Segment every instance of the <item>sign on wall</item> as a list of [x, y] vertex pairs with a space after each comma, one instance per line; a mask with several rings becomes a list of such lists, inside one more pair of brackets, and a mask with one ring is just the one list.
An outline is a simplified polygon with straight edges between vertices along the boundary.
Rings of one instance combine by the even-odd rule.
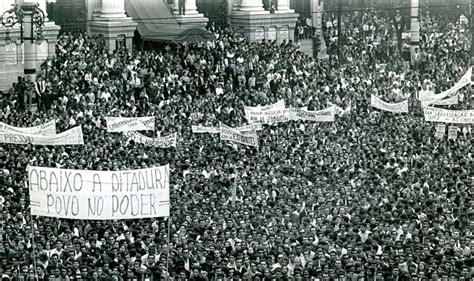
[[5, 47], [5, 64], [8, 65], [13, 65], [17, 64], [17, 46], [15, 42], [11, 42], [10, 44], [6, 44]]
[[38, 64], [41, 64], [47, 59], [48, 55], [48, 42], [45, 40], [43, 40], [41, 44], [38, 46], [37, 47], [37, 60]]

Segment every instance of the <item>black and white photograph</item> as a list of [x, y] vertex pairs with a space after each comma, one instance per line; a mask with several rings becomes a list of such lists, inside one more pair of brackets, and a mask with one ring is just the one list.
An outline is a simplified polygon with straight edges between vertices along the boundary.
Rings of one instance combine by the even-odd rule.
[[474, 0], [0, 0], [0, 281], [428, 281], [474, 281], [474, 132]]

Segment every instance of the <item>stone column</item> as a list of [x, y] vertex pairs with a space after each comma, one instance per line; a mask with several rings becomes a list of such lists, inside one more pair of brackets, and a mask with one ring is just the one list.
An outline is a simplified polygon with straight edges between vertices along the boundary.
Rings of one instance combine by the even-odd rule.
[[290, 5], [289, 0], [278, 0], [277, 4], [277, 11], [276, 9], [275, 13], [294, 13], [294, 10], [290, 9]]
[[101, 5], [101, 0], [87, 0], [86, 2], [87, 14], [87, 19], [89, 23], [94, 17], [95, 17], [100, 15]]
[[100, 0], [100, 12], [98, 17], [94, 17], [94, 20], [89, 23], [90, 35], [103, 35], [105, 40], [107, 49], [111, 51], [115, 50], [116, 44], [115, 45], [118, 36], [125, 36], [127, 49], [132, 45], [133, 36], [137, 25], [131, 17], [127, 17], [125, 13], [125, 0]]
[[195, 15], [199, 14], [197, 10], [196, 1], [197, 0], [185, 0], [185, 15]]
[[110, 19], [123, 18], [127, 17], [125, 15], [124, 0], [101, 0], [101, 8], [100, 17], [103, 19]]
[[252, 14], [267, 14], [270, 12], [264, 10], [263, 5], [261, 0], [242, 0], [240, 7], [238, 11], [239, 13]]

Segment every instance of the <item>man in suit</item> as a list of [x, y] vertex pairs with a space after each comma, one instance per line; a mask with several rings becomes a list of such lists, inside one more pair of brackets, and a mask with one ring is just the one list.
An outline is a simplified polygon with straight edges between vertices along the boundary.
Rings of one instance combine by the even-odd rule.
[[37, 81], [33, 84], [35, 84], [35, 97], [37, 100], [38, 106], [38, 111], [45, 110], [45, 98], [46, 84], [44, 80], [43, 80], [41, 76], [38, 76]]
[[25, 86], [24, 81], [22, 76], [18, 76], [15, 90], [16, 90], [17, 99], [18, 101], [18, 105], [20, 110], [24, 110], [25, 108], [25, 96], [24, 98], [25, 90]]
[[178, 6], [179, 4], [179, 15], [185, 15], [185, 10], [186, 10], [185, 8], [186, 0], [177, 0], [179, 1]]

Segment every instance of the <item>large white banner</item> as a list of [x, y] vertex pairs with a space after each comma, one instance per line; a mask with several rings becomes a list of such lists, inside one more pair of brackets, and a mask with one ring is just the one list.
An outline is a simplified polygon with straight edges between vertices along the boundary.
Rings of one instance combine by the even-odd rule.
[[371, 106], [379, 109], [385, 111], [396, 113], [407, 113], [408, 111], [408, 100], [405, 100], [401, 102], [397, 103], [388, 103], [373, 95], [371, 95]]
[[56, 134], [56, 123], [54, 119], [44, 124], [43, 124], [32, 127], [17, 127], [6, 124], [7, 123], [0, 122], [0, 133], [18, 133], [22, 134], [39, 135], [47, 136]]
[[191, 129], [192, 129], [192, 133], [205, 133], [218, 134], [219, 132], [219, 128], [206, 126], [192, 126]]
[[474, 110], [450, 110], [425, 106], [423, 108], [424, 113], [425, 121], [434, 122], [456, 123], [461, 124], [465, 124], [474, 123]]
[[119, 132], [138, 131], [155, 130], [155, 117], [105, 117], [107, 125], [107, 132]]
[[169, 181], [169, 165], [138, 170], [108, 171], [77, 170], [37, 167], [28, 166], [28, 178], [30, 194], [31, 215], [59, 218], [89, 220], [108, 220], [168, 217], [170, 212]]
[[291, 108], [291, 119], [294, 120], [300, 120], [316, 122], [333, 122], [335, 119], [336, 106], [332, 106], [325, 109], [314, 111], [310, 111], [299, 108]]
[[255, 131], [249, 132], [240, 132], [222, 123], [220, 123], [220, 139], [222, 140], [226, 140], [246, 145], [251, 146], [258, 146], [258, 137]]
[[426, 93], [422, 95], [420, 93], [419, 98], [419, 99], [422, 103], [422, 104], [426, 106], [431, 105], [439, 101], [451, 96], [456, 92], [466, 86], [471, 84], [472, 67], [471, 66], [468, 70], [454, 86], [447, 90], [439, 94], [434, 94], [430, 95], [429, 93]]
[[24, 144], [43, 145], [83, 145], [84, 143], [83, 134], [81, 126], [77, 126], [59, 134], [46, 136], [28, 134], [18, 133], [10, 133], [0, 132], [0, 143]]
[[150, 146], [162, 148], [176, 147], [177, 141], [177, 133], [172, 134], [167, 136], [156, 138], [151, 138], [143, 135], [137, 132], [126, 132], [125, 135], [129, 138], [127, 139], [132, 140], [138, 143], [144, 144], [146, 146]]
[[244, 109], [246, 118], [249, 124], [260, 123], [268, 124], [273, 123], [271, 120], [280, 120], [284, 117], [285, 105], [284, 100], [279, 100], [278, 102], [270, 105], [264, 106], [251, 107], [245, 106]]

